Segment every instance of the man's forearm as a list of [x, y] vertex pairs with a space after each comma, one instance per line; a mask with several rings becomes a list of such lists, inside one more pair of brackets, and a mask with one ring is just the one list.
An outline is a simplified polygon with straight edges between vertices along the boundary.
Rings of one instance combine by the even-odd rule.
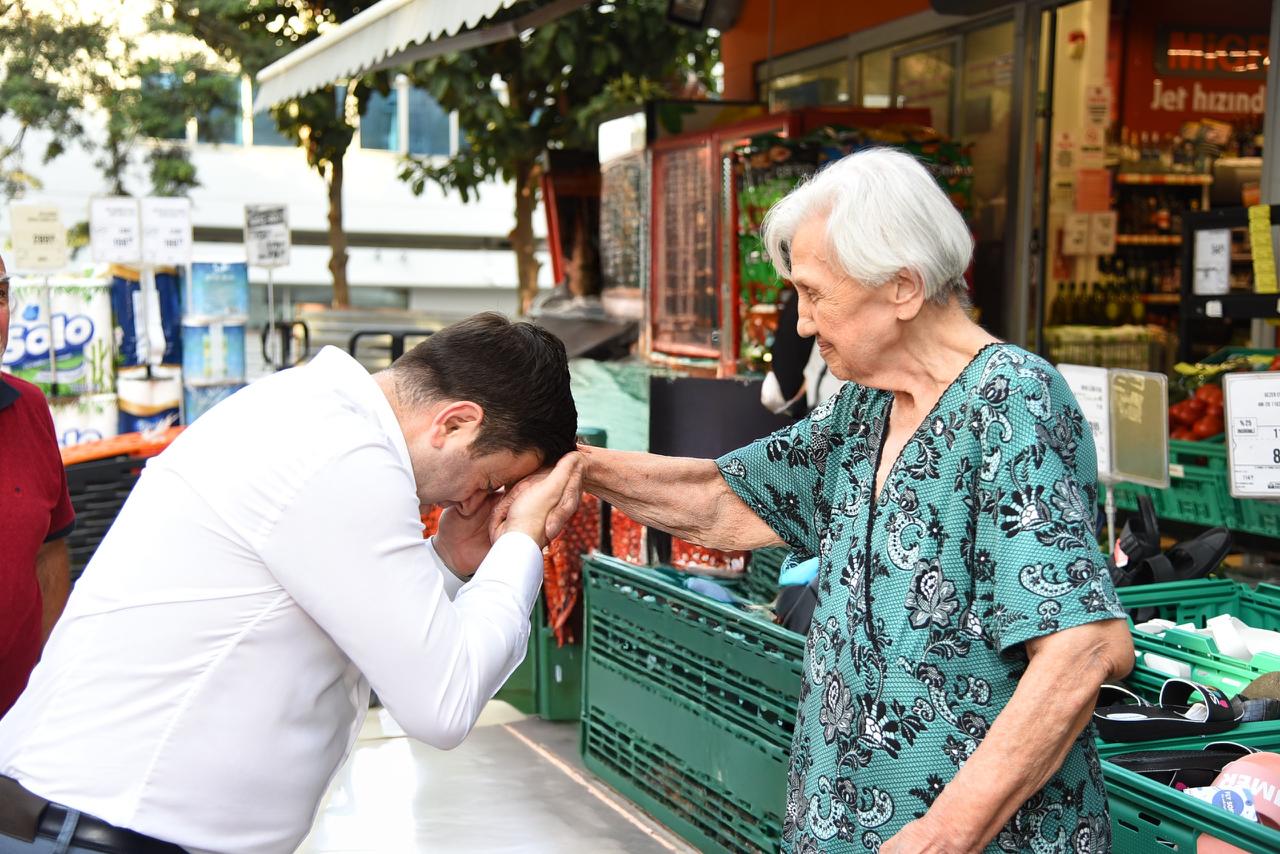
[[1075, 648], [1063, 644], [1033, 658], [1008, 705], [999, 714], [982, 743], [928, 811], [922, 822], [949, 838], [952, 847], [945, 850], [981, 851], [1021, 806], [1052, 779], [1091, 717], [1099, 686], [1108, 679], [1116, 677], [1119, 657], [1103, 635], [1097, 643]]
[[42, 618], [42, 644], [47, 640], [62, 613], [68, 598], [70, 585], [69, 570], [69, 549], [65, 538], [60, 538], [51, 542], [43, 544], [37, 553], [36, 568], [37, 579], [42, 598], [43, 613]]
[[682, 458], [583, 447], [586, 462], [583, 485], [584, 490], [619, 508], [637, 522], [666, 531], [682, 539], [708, 546], [729, 549], [749, 549], [779, 543], [778, 537], [726, 485], [713, 460]]

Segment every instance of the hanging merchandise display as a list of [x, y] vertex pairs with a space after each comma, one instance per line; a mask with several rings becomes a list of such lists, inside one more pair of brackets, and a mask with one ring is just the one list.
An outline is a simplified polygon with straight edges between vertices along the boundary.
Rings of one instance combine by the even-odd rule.
[[246, 376], [245, 331], [247, 319], [244, 315], [231, 315], [216, 317], [188, 315], [183, 321], [184, 346], [182, 356], [183, 375], [185, 384], [218, 383], [244, 380]]
[[117, 398], [114, 393], [100, 394], [85, 394], [51, 399], [49, 405], [59, 446], [63, 448], [116, 436], [118, 429], [118, 415]]
[[38, 386], [48, 395], [104, 394], [114, 392], [112, 354], [111, 308], [108, 287], [102, 281], [79, 279], [53, 279], [47, 288], [43, 282], [26, 279], [12, 283], [9, 339], [3, 358], [3, 370]]
[[150, 318], [144, 317], [144, 307], [151, 303], [142, 293], [141, 273], [137, 268], [120, 265], [111, 265], [111, 308], [114, 312], [119, 346], [118, 363], [123, 367], [144, 365], [148, 359], [143, 349], [150, 340], [152, 361], [158, 356], [160, 365], [179, 365], [182, 359], [181, 319], [182, 313], [182, 291], [177, 268], [157, 268], [155, 272], [155, 295], [163, 346], [158, 346], [149, 334], [147, 324], [155, 321], [154, 309]]
[[247, 315], [249, 311], [249, 278], [247, 265], [242, 262], [225, 263], [195, 262], [191, 266], [191, 281], [183, 303], [184, 313], [189, 316]]

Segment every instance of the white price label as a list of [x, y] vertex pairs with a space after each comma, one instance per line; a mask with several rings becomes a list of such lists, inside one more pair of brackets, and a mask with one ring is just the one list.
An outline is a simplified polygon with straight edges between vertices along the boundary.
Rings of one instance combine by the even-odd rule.
[[130, 197], [99, 197], [91, 199], [90, 212], [91, 257], [97, 263], [112, 263], [137, 264], [142, 258], [138, 200]]
[[1116, 245], [1117, 215], [1115, 211], [1090, 214], [1089, 255], [1112, 255], [1115, 251]]
[[1224, 393], [1230, 475], [1230, 493], [1236, 497], [1280, 498], [1280, 372], [1231, 373], [1224, 376]]
[[271, 268], [285, 266], [290, 261], [291, 238], [287, 215], [287, 208], [283, 205], [245, 205], [245, 242], [248, 264], [252, 266]]
[[54, 205], [26, 205], [12, 204], [10, 210], [12, 227], [11, 236], [13, 248], [12, 269], [16, 271], [49, 272], [62, 269], [67, 264], [67, 242], [58, 207]]
[[1059, 364], [1058, 369], [1074, 395], [1086, 420], [1090, 426], [1096, 450], [1098, 474], [1100, 479], [1107, 479], [1112, 475], [1111, 458], [1110, 402], [1109, 371], [1105, 368], [1064, 364]]
[[1231, 234], [1229, 229], [1208, 229], [1195, 232], [1193, 263], [1193, 292], [1200, 295], [1223, 295], [1230, 292], [1230, 262]]
[[143, 262], [156, 265], [184, 265], [190, 263], [193, 240], [190, 200], [185, 198], [147, 197], [142, 200], [141, 207]]
[[1090, 238], [1090, 216], [1086, 213], [1072, 213], [1066, 217], [1064, 224], [1063, 243], [1063, 255], [1084, 255], [1089, 252]]

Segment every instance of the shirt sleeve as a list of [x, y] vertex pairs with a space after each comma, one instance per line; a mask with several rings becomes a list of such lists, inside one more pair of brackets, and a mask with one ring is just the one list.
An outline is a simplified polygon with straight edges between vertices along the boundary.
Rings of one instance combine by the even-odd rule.
[[1046, 363], [1036, 358], [986, 378], [973, 420], [982, 434], [983, 459], [975, 497], [977, 520], [974, 552], [970, 558], [984, 631], [1002, 653], [1035, 638], [1096, 621], [1124, 618], [1126, 614], [1115, 594], [1096, 535], [1097, 496], [1096, 455], [1090, 430], [1063, 378]]
[[50, 469], [50, 476], [57, 481], [55, 488], [57, 497], [50, 515], [49, 524], [43, 540], [47, 543], [68, 536], [75, 527], [76, 516], [69, 493], [65, 468], [62, 463], [52, 416], [47, 406], [41, 405], [40, 410], [41, 432], [40, 441], [46, 445]]
[[347, 451], [322, 466], [287, 506], [260, 550], [266, 565], [289, 594], [315, 620], [362, 671], [394, 718], [412, 736], [440, 748], [453, 748], [467, 735], [482, 709], [524, 657], [530, 625], [530, 613], [543, 579], [542, 551], [524, 534], [510, 533], [500, 538], [470, 581], [450, 600], [444, 574], [449, 574], [421, 534], [416, 495], [392, 448], [370, 445]]
[[846, 395], [842, 394], [814, 411], [808, 418], [725, 455], [716, 461], [725, 483], [797, 554], [799, 560], [818, 555], [819, 539], [831, 515], [826, 478], [829, 468], [839, 465], [837, 449], [847, 440], [845, 423], [848, 410]]
[[435, 549], [435, 535], [427, 539], [428, 546], [427, 551], [429, 560], [435, 565], [440, 573], [445, 593], [450, 600], [454, 600], [466, 582], [454, 574], [448, 567]]

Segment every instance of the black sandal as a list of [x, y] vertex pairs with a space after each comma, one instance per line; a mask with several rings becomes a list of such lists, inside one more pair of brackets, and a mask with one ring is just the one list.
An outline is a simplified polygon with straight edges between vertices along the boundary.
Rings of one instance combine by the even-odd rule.
[[1113, 556], [1108, 559], [1108, 567], [1114, 586], [1121, 587], [1130, 584], [1132, 575], [1140, 563], [1147, 558], [1158, 556], [1161, 550], [1157, 519], [1151, 497], [1139, 494], [1138, 499], [1138, 514], [1128, 519], [1118, 538]]

